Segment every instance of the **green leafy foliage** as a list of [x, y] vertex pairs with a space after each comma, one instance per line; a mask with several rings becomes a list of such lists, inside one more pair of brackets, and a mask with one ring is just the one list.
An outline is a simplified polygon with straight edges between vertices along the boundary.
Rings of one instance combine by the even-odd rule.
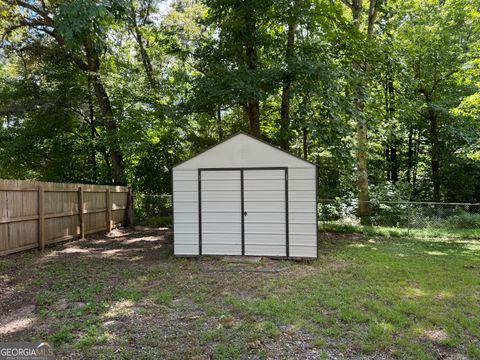
[[[365, 1], [355, 24], [350, 1], [304, 0], [287, 1], [179, 0], [170, 2], [139, 0], [90, 0], [42, 2], [37, 1], [1, 3], [0, 29], [3, 35], [0, 51], [0, 177], [9, 178], [110, 183], [118, 180], [115, 167], [121, 170], [123, 178], [139, 193], [162, 194], [171, 192], [171, 167], [240, 130], [249, 131], [248, 104], [258, 102], [261, 137], [277, 146], [288, 142], [289, 152], [319, 164], [319, 197], [338, 198], [347, 208], [332, 207], [331, 212], [356, 212], [357, 121], [364, 118], [367, 127], [368, 183], [373, 206], [377, 200], [436, 200], [470, 202], [480, 201], [480, 127], [479, 116], [480, 62], [477, 55], [480, 47], [480, 13], [475, 0], [375, 2], [372, 29], [367, 28], [370, 2]], [[281, 112], [287, 82], [290, 86], [288, 97], [288, 135], [284, 135]], [[396, 217], [398, 209], [386, 208], [378, 213], [383, 217]], [[288, 49], [289, 29], [294, 24], [293, 45]], [[120, 165], [115, 163], [114, 151], [121, 157]]]

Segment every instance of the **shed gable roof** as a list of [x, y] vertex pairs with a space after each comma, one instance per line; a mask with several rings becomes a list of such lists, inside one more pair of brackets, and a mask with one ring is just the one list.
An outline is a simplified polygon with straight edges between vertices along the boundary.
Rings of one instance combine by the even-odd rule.
[[270, 167], [279, 166], [302, 167], [311, 167], [316, 165], [306, 160], [300, 158], [263, 141], [241, 132], [228, 138], [222, 142], [179, 164], [174, 167], [174, 169], [191, 169], [207, 167], [218, 168], [241, 167]]

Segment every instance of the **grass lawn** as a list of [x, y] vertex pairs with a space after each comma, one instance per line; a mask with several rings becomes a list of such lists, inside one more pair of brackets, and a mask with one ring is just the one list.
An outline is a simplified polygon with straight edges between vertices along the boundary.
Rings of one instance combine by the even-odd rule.
[[229, 261], [220, 258], [188, 259], [173, 258], [171, 246], [158, 231], [116, 232], [116, 237], [97, 236], [51, 248], [42, 254], [32, 251], [0, 258], [0, 340], [45, 340], [51, 343], [58, 358], [178, 359], [293, 358], [297, 359], [348, 358], [385, 359], [393, 358], [430, 359], [480, 359], [480, 239], [414, 239], [341, 233], [321, 233], [320, 255], [318, 261], [306, 262], [264, 260], [259, 262]]
[[480, 227], [471, 226], [470, 228], [464, 228], [442, 227], [438, 226], [419, 228], [394, 227], [378, 226], [370, 226], [356, 225], [338, 221], [329, 221], [325, 222], [321, 222], [321, 227], [322, 231], [340, 232], [347, 233], [359, 233], [368, 236], [402, 237], [425, 238], [432, 238], [443, 239], [447, 241], [455, 238], [466, 239], [480, 239]]

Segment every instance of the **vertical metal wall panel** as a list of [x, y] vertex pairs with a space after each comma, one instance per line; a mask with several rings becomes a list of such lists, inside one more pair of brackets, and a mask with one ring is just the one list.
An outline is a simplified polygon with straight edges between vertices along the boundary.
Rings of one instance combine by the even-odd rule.
[[202, 232], [201, 236], [202, 248], [202, 255], [242, 255], [241, 210], [241, 174], [240, 170], [233, 170], [231, 171], [201, 171], [201, 212]]
[[289, 168], [289, 223], [290, 257], [317, 257], [317, 238], [316, 209], [316, 192], [315, 173], [316, 169], [313, 167], [297, 167]]
[[244, 217], [245, 227], [245, 255], [262, 256], [287, 256], [286, 243], [285, 178], [285, 170], [244, 170], [244, 210], [246, 214]]
[[185, 170], [173, 169], [173, 188], [174, 210], [174, 255], [199, 255], [198, 246], [198, 179], [197, 170]]

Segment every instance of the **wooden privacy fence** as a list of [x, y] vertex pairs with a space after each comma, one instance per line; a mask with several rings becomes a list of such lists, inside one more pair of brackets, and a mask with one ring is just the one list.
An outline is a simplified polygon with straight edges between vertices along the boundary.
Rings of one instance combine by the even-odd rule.
[[120, 224], [127, 222], [131, 224], [133, 214], [132, 205], [132, 194], [128, 187], [122, 186], [114, 186], [54, 183], [30, 181], [0, 180], [0, 256], [37, 247], [42, 249], [47, 245], [79, 237], [82, 238], [87, 234], [103, 231], [109, 231]]

